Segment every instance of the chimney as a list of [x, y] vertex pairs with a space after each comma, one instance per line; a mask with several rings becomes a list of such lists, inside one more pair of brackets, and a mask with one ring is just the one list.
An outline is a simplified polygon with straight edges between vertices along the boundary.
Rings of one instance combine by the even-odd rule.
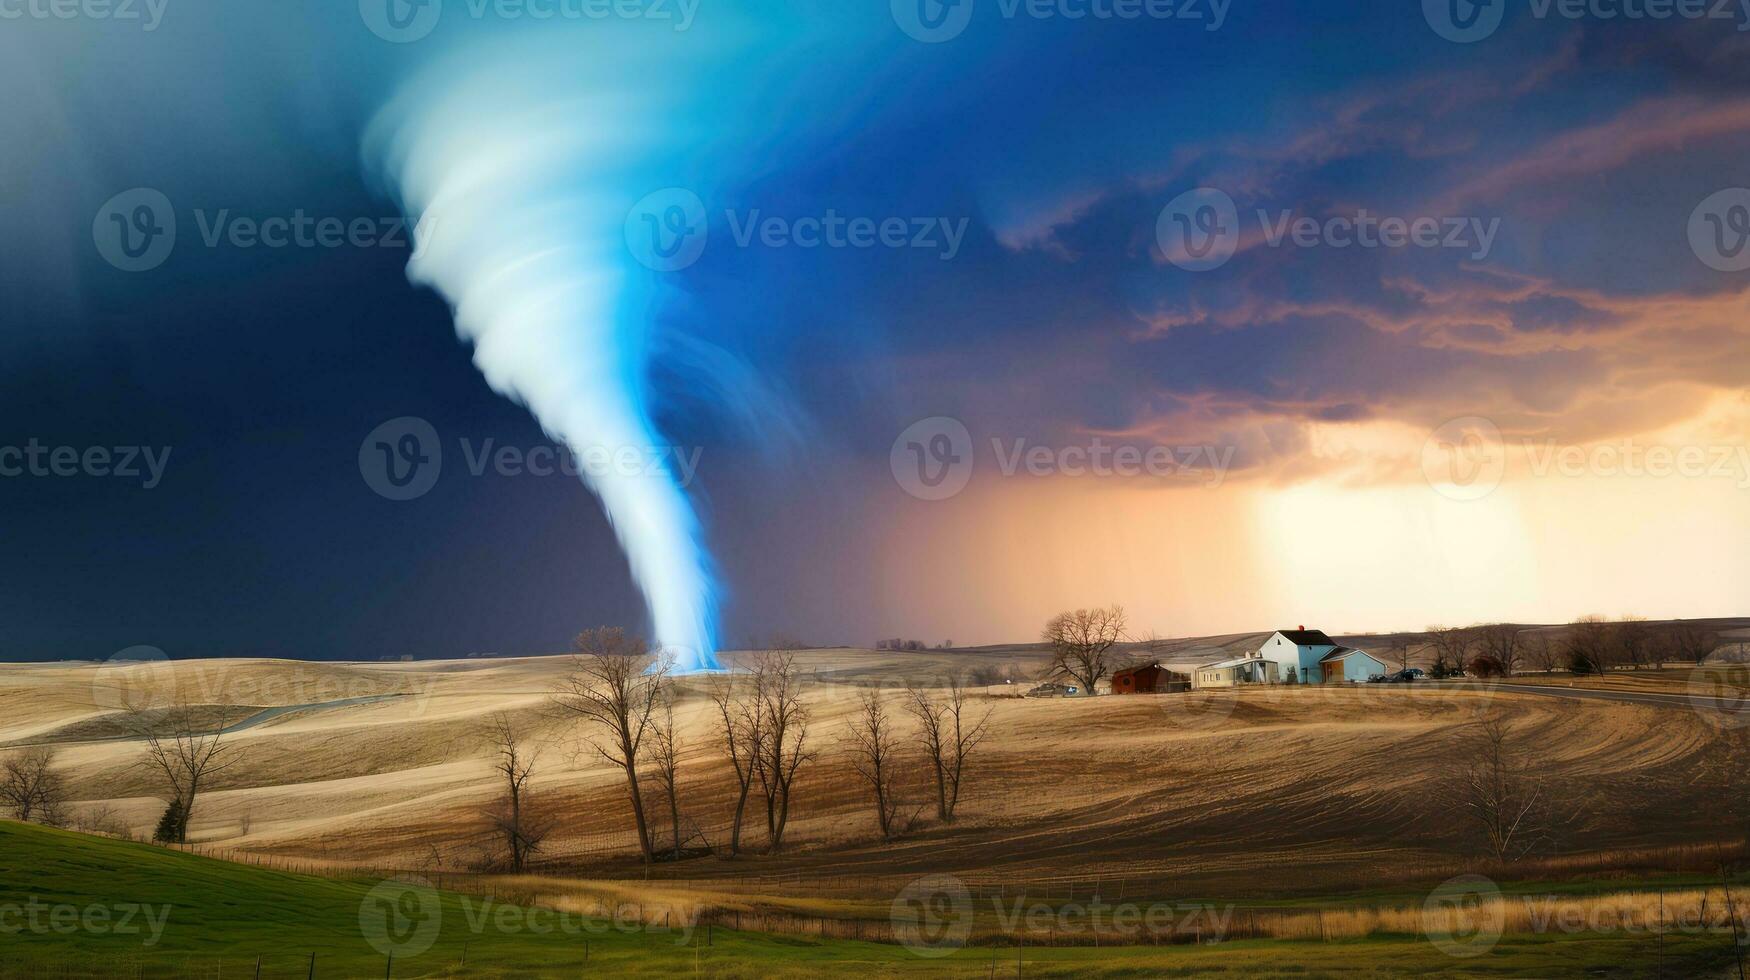
[[1307, 628], [1303, 624], [1298, 627], [1298, 631], [1304, 632]]

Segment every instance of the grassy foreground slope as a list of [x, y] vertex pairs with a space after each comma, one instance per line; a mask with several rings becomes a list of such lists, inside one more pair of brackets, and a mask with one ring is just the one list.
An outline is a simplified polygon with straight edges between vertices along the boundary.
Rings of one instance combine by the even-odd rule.
[[[531, 920], [517, 906], [482, 906], [482, 898], [441, 893], [436, 916], [414, 914], [395, 939], [407, 939], [432, 919], [429, 949], [395, 958], [393, 977], [695, 976], [764, 978], [818, 976], [1036, 976], [1040, 977], [1461, 975], [1468, 976], [1645, 976], [1660, 967], [1670, 975], [1692, 975], [1724, 966], [1716, 943], [1673, 938], [1657, 949], [1643, 936], [1505, 938], [1490, 954], [1471, 960], [1451, 959], [1417, 936], [1390, 936], [1342, 942], [1251, 941], [1176, 947], [1023, 949], [1018, 970], [1014, 948], [968, 948], [939, 959], [924, 959], [899, 946], [711, 930], [709, 947], [703, 931], [619, 928], [600, 920]], [[314, 952], [316, 977], [381, 977], [392, 969], [385, 955], [369, 942], [367, 920], [384, 921], [371, 881], [336, 881], [242, 866], [143, 845], [0, 821], [0, 976], [251, 976], [259, 957], [261, 977], [305, 977]]]

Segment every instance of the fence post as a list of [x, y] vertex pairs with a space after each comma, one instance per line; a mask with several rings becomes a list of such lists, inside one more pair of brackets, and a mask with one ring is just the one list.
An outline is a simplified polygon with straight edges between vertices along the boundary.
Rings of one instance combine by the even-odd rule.
[[1731, 894], [1729, 880], [1723, 861], [1720, 867], [1722, 886], [1727, 910], [1727, 915], [1732, 931], [1736, 965], [1740, 980], [1745, 980], [1745, 967], [1743, 957], [1743, 944], [1739, 938], [1739, 927]]
[[385, 980], [391, 980], [392, 976], [393, 958], [393, 953], [391, 950], [387, 955], [385, 974]]
[[314, 980], [315, 974], [316, 953], [312, 950], [309, 960], [308, 976], [309, 980]]
[[1658, 940], [1658, 955], [1656, 973], [1657, 980], [1663, 980], [1663, 968], [1665, 921], [1664, 890], [1662, 887], [1659, 892], [1659, 904], [1658, 921], [1659, 925]]

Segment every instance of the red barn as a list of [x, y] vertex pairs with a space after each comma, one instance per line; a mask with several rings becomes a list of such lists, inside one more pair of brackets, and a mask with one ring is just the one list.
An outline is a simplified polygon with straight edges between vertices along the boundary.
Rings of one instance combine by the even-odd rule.
[[1112, 679], [1112, 694], [1136, 694], [1186, 691], [1191, 687], [1189, 675], [1162, 667], [1158, 662], [1127, 668], [1116, 672]]

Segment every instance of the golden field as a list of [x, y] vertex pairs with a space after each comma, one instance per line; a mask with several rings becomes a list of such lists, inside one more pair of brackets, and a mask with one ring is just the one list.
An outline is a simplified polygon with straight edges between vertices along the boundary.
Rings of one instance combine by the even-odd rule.
[[[1540, 866], [1551, 869], [1708, 862], [1698, 850], [1742, 840], [1724, 817], [1714, 773], [1722, 762], [1750, 765], [1714, 719], [1693, 710], [1544, 697], [1500, 688], [1383, 685], [1050, 700], [1014, 697], [1026, 684], [979, 687], [974, 708], [991, 712], [991, 735], [976, 753], [956, 823], [935, 825], [919, 756], [904, 787], [919, 824], [899, 841], [884, 842], [842, 746], [856, 695], [870, 685], [932, 684], [973, 667], [1038, 669], [1038, 654], [1022, 648], [994, 651], [803, 650], [814, 760], [799, 776], [785, 852], [760, 854], [764, 822], [752, 803], [739, 860], [708, 857], [641, 867], [620, 780], [589, 748], [582, 729], [553, 710], [551, 697], [571, 665], [568, 657], [409, 663], [183, 662], [131, 666], [15, 665], [0, 666], [0, 744], [53, 743], [81, 812], [105, 807], [137, 836], [148, 836], [166, 798], [114, 720], [122, 702], [167, 691], [257, 722], [228, 735], [235, 761], [199, 797], [190, 839], [234, 856], [375, 869], [463, 871], [481, 856], [480, 813], [497, 792], [484, 723], [500, 711], [523, 723], [543, 749], [533, 786], [562, 817], [541, 858], [550, 874], [670, 880], [670, 888], [846, 896], [887, 894], [915, 876], [947, 871], [979, 886], [1043, 892], [1103, 881], [1107, 891], [1241, 898], [1356, 891], [1433, 880], [1476, 866], [1473, 850], [1438, 797], [1479, 718], [1498, 713], [1562, 799], [1585, 811], [1585, 827]], [[715, 736], [707, 676], [679, 680], [684, 819], [714, 842], [724, 838], [733, 788]], [[326, 705], [263, 715], [265, 709]], [[654, 831], [667, 832], [653, 805]]]

